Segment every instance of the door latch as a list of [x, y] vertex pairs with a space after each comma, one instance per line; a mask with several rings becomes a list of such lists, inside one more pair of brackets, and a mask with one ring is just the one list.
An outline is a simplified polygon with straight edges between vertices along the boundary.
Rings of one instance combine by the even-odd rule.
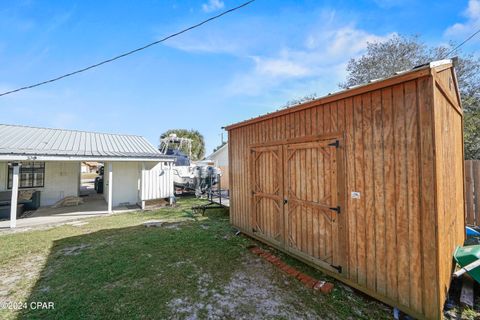
[[284, 206], [285, 205], [288, 204], [288, 199], [285, 198], [283, 201]]
[[338, 148], [339, 148], [340, 144], [339, 140], [336, 140], [335, 142], [328, 144], [328, 146], [332, 146]]
[[330, 207], [329, 209], [333, 211], [335, 211], [339, 214], [341, 211], [340, 206], [336, 206], [338, 207]]

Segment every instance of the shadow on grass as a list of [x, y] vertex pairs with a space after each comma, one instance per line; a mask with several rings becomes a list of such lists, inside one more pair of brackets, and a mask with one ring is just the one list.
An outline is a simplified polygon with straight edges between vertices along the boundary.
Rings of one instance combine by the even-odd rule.
[[234, 231], [228, 224], [228, 217], [214, 212], [214, 218], [168, 225], [164, 227], [148, 228], [141, 226], [102, 230], [88, 234], [60, 239], [55, 241], [41, 274], [26, 302], [54, 302], [54, 309], [25, 309], [18, 315], [19, 319], [100, 319], [168, 318], [175, 315], [168, 304], [175, 298], [193, 297], [198, 292], [202, 275], [206, 273], [210, 274], [215, 281], [214, 285], [222, 285], [227, 282], [238, 265], [249, 241], [242, 237], [233, 236]]
[[[184, 199], [177, 207], [128, 215], [121, 215], [102, 220], [96, 225], [92, 222], [92, 228], [110, 228], [81, 235], [64, 237], [54, 241], [40, 276], [25, 302], [54, 302], [54, 309], [26, 309], [17, 315], [19, 319], [142, 319], [184, 318], [188, 317], [207, 318], [211, 311], [220, 318], [258, 318], [303, 318], [307, 310], [310, 318], [320, 317], [345, 319], [358, 318], [387, 318], [388, 314], [379, 303], [363, 297], [338, 285], [330, 295], [316, 295], [297, 281], [276, 270], [270, 263], [250, 254], [246, 248], [252, 244], [261, 245], [248, 237], [235, 236], [236, 229], [229, 225], [228, 215], [217, 209], [208, 210], [206, 216], [192, 216], [189, 207], [203, 203], [194, 199]], [[324, 275], [294, 259], [278, 253], [287, 262], [318, 279], [325, 279]], [[161, 227], [146, 228], [141, 223], [153, 219], [169, 221]]]

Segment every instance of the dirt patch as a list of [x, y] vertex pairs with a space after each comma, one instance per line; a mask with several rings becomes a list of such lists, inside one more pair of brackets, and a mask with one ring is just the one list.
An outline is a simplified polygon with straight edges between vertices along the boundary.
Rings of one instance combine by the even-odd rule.
[[68, 247], [62, 248], [62, 249], [57, 251], [57, 254], [62, 255], [69, 256], [73, 255], [77, 255], [81, 253], [84, 250], [91, 247], [91, 245], [89, 244], [79, 244], [79, 245]]
[[147, 228], [154, 227], [161, 227], [167, 229], [169, 229], [180, 230], [181, 226], [185, 224], [185, 222], [174, 222], [162, 220], [148, 220], [150, 221], [143, 222], [142, 225]]
[[89, 224], [89, 222], [83, 221], [75, 221], [66, 223], [68, 225], [75, 226], [73, 227], [78, 227]]
[[172, 314], [176, 314], [178, 319], [194, 319], [205, 316], [210, 319], [237, 318], [246, 319], [282, 318], [289, 319], [319, 319], [318, 315], [315, 310], [311, 310], [299, 300], [292, 300], [292, 294], [286, 285], [298, 285], [289, 281], [288, 277], [275, 271], [271, 266], [258, 258], [246, 255], [240, 269], [234, 273], [227, 284], [219, 287], [213, 285], [214, 280], [209, 273], [197, 273], [198, 278], [196, 298], [186, 297], [178, 297], [169, 302], [169, 306], [172, 310]]
[[149, 200], [145, 201], [145, 210], [154, 210], [156, 209], [165, 207], [169, 205], [169, 201], [168, 201], [165, 199], [158, 199], [156, 200]]
[[30, 286], [25, 287], [25, 284], [30, 283], [32, 279], [38, 278], [45, 262], [46, 258], [40, 255], [31, 255], [21, 259], [23, 263], [13, 263], [13, 267], [9, 268], [8, 266], [4, 268], [0, 269], [0, 303], [4, 302], [11, 301], [17, 296], [21, 296], [23, 291], [30, 291]]
[[163, 226], [165, 229], [169, 229], [180, 230], [180, 228], [186, 223], [182, 222], [171, 222], [163, 224]]

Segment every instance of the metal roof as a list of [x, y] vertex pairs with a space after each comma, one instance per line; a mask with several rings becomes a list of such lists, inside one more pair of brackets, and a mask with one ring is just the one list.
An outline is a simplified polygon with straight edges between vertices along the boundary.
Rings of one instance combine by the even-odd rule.
[[35, 159], [38, 157], [44, 160], [62, 158], [86, 160], [132, 160], [139, 159], [152, 160], [159, 159], [166, 160], [172, 157], [164, 155], [143, 137], [134, 135], [112, 134], [82, 131], [58, 129], [43, 128], [15, 125], [0, 124], [0, 158], [14, 159], [14, 156], [27, 156], [28, 159]]

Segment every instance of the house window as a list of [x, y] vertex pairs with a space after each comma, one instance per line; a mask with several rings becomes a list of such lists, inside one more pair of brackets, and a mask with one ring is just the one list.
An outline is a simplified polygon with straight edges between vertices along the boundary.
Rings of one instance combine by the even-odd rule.
[[[44, 186], [45, 168], [45, 162], [23, 162], [20, 167], [19, 180], [19, 188], [31, 188], [42, 187]], [[8, 170], [8, 189], [11, 189], [13, 184], [13, 167], [9, 165]]]

